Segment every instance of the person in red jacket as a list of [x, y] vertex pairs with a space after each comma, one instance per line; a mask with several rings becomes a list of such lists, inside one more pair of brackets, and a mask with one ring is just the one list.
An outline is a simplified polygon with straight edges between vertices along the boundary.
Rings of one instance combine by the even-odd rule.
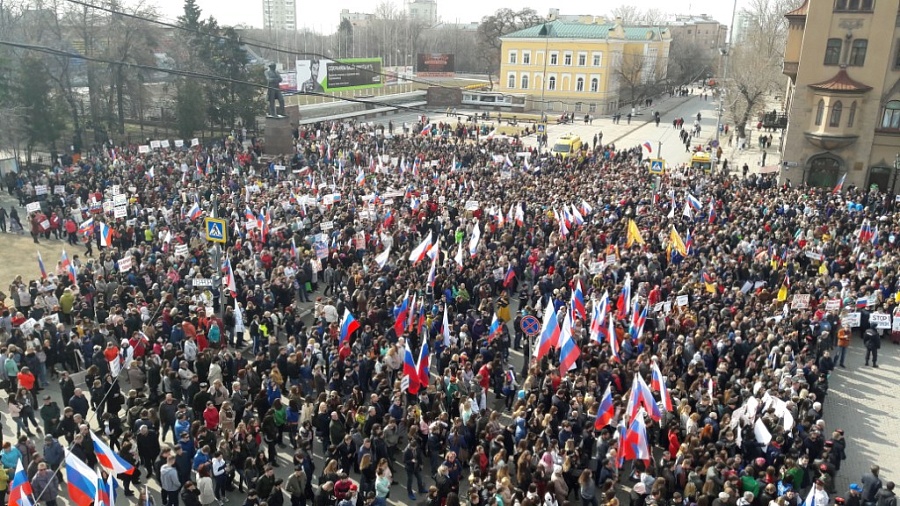
[[213, 431], [218, 430], [219, 420], [220, 420], [219, 412], [215, 407], [213, 401], [208, 401], [205, 409], [202, 414], [206, 428]]
[[73, 245], [77, 245], [77, 236], [78, 224], [74, 220], [70, 218], [65, 221], [65, 230], [67, 234], [67, 240], [68, 244]]
[[22, 367], [17, 374], [17, 379], [19, 386], [34, 395], [35, 380], [35, 376], [31, 373], [28, 367]]

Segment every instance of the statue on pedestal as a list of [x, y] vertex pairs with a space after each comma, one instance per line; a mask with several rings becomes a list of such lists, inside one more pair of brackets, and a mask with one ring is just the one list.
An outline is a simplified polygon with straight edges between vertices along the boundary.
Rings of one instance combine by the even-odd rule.
[[[285, 118], [285, 104], [284, 97], [280, 89], [280, 83], [283, 81], [280, 75], [276, 70], [276, 63], [270, 63], [268, 68], [265, 72], [265, 76], [267, 81], [267, 95], [268, 103], [267, 118]], [[276, 112], [275, 103], [277, 99], [279, 107]]]

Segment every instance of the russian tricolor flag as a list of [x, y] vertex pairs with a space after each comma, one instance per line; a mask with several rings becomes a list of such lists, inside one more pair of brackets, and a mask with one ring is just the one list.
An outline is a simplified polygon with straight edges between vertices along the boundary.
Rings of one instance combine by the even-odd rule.
[[404, 333], [409, 315], [409, 293], [408, 289], [401, 303], [394, 311], [395, 321], [394, 326], [395, 334], [399, 337]]
[[33, 504], [31, 498], [33, 491], [29, 480], [23, 466], [20, 458], [16, 464], [15, 472], [9, 485], [9, 493], [8, 502], [9, 506], [30, 506]]
[[200, 208], [199, 203], [194, 202], [193, 206], [189, 210], [187, 215], [190, 220], [193, 220], [201, 216], [202, 212]]
[[660, 392], [661, 401], [664, 409], [668, 412], [673, 412], [673, 407], [671, 397], [668, 391], [668, 388], [666, 384], [666, 378], [662, 374], [656, 362], [653, 362], [651, 369], [651, 387]]
[[37, 254], [37, 258], [41, 274], [42, 279], [47, 279], [48, 276], [40, 253], [38, 250]]
[[69, 259], [64, 249], [61, 255], [61, 264], [67, 274], [70, 281], [73, 285], [76, 284], [76, 280], [77, 274], [76, 269], [74, 265]]
[[339, 340], [339, 347], [349, 340], [350, 336], [359, 329], [360, 325], [358, 321], [354, 318], [347, 308], [345, 308], [343, 319], [340, 327]]
[[611, 422], [615, 415], [615, 408], [611, 392], [611, 383], [609, 383], [601, 400], [594, 423], [594, 430], [601, 430]]
[[509, 288], [511, 285], [515, 277], [515, 271], [509, 263], [508, 268], [504, 278], [503, 284], [504, 288]]
[[837, 194], [841, 192], [847, 176], [847, 173], [844, 173], [838, 181], [834, 188], [833, 188], [832, 194]]
[[107, 247], [112, 247], [112, 230], [110, 226], [104, 222], [100, 222], [100, 235], [101, 245]]
[[555, 310], [552, 299], [550, 299], [544, 311], [542, 325], [537, 346], [535, 346], [534, 355], [537, 360], [539, 360], [549, 353], [551, 349], [557, 345], [560, 334], [560, 330]]
[[416, 363], [414, 361], [412, 353], [409, 347], [409, 343], [406, 341], [405, 348], [403, 370], [403, 374], [404, 376], [401, 385], [405, 384], [404, 388], [411, 394], [417, 394], [420, 386], [420, 381]]
[[67, 451], [66, 452], [65, 462], [68, 492], [70, 501], [77, 506], [90, 506], [95, 499], [97, 494], [97, 482], [99, 478], [96, 472], [72, 453]]
[[423, 340], [416, 366], [420, 388], [427, 388], [430, 378], [430, 354], [427, 335], [422, 337]]
[[572, 318], [569, 312], [565, 310], [564, 321], [559, 335], [560, 363], [560, 370], [561, 374], [565, 374], [576, 366], [577, 359], [579, 358], [581, 353], [580, 349], [573, 339], [572, 332]]
[[863, 309], [867, 307], [868, 303], [868, 298], [858, 298], [856, 302], [856, 308], [859, 309]]
[[608, 329], [606, 334], [610, 345], [611, 354], [616, 362], [623, 363], [619, 354], [619, 349], [618, 342], [615, 330], [615, 326], [613, 318], [610, 317], [608, 320]]
[[496, 313], [494, 313], [492, 321], [489, 329], [488, 340], [489, 344], [495, 338], [499, 335], [501, 327], [501, 323]]
[[698, 199], [691, 194], [687, 192], [687, 202], [690, 208], [696, 211], [700, 211], [702, 207], [702, 204], [699, 199]]
[[423, 259], [430, 247], [432, 243], [432, 233], [433, 232], [429, 231], [428, 235], [424, 238], [420, 244], [410, 253], [409, 259], [414, 265]]
[[624, 319], [628, 314], [629, 307], [631, 296], [631, 278], [627, 274], [626, 276], [621, 293], [617, 300], [617, 319]]
[[575, 318], [579, 318], [582, 320], [586, 320], [586, 313], [584, 296], [580, 280], [577, 280], [572, 295], [572, 309]]
[[132, 474], [134, 470], [134, 466], [129, 463], [117, 454], [104, 442], [98, 436], [92, 437], [95, 454], [100, 465], [111, 471], [111, 474]]

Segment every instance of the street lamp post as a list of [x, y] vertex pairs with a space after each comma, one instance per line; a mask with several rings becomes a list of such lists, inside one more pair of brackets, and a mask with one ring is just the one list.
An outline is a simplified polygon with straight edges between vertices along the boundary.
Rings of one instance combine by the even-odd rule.
[[542, 78], [541, 99], [541, 106], [546, 111], [546, 102], [544, 101], [547, 84], [547, 67], [549, 55], [549, 40], [550, 30], [546, 22], [542, 27], [542, 31], [545, 37], [545, 47]]
[[718, 165], [718, 154], [720, 135], [721, 122], [723, 110], [723, 93], [728, 70], [728, 63], [732, 42], [737, 6], [737, 0], [734, 0], [731, 23], [728, 33], [728, 40], [725, 48], [722, 52], [723, 57], [723, 66], [721, 83], [717, 83], [719, 89], [717, 107], [715, 135], [715, 145], [711, 154], [713, 171]]

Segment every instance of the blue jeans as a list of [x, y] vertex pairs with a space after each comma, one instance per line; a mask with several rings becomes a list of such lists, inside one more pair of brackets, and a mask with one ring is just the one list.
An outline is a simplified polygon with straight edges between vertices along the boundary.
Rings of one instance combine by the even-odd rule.
[[846, 355], [847, 347], [838, 347], [837, 357], [836, 357], [840, 366], [844, 366], [845, 357]]

